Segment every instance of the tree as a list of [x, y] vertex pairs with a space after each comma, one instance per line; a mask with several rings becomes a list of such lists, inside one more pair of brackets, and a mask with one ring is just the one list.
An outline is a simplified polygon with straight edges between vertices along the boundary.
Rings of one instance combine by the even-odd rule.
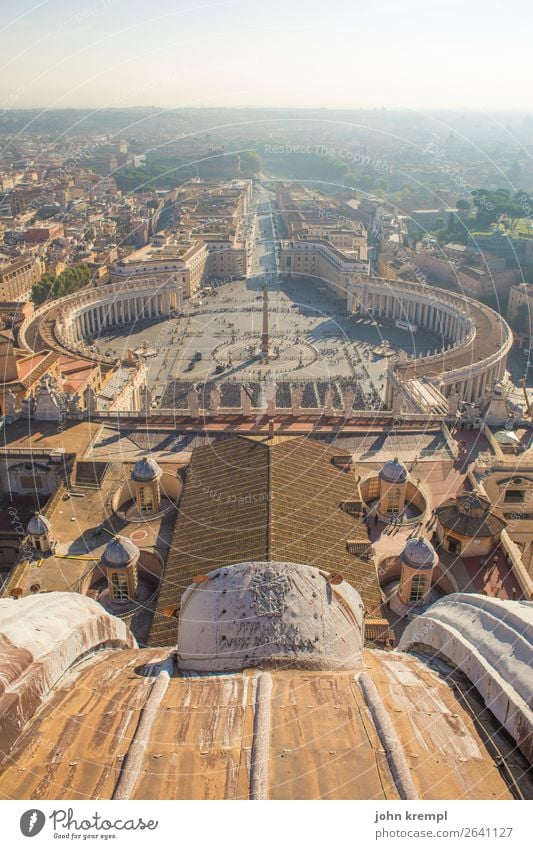
[[519, 191], [512, 195], [506, 189], [500, 189], [493, 191], [482, 189], [472, 191], [473, 202], [476, 209], [476, 222], [481, 226], [488, 226], [499, 221], [504, 217], [509, 219], [511, 232], [514, 228], [517, 220], [524, 217], [525, 203], [524, 198], [530, 199], [525, 192]]
[[38, 305], [43, 303], [48, 300], [53, 300], [72, 293], [87, 285], [91, 278], [91, 273], [89, 268], [84, 265], [78, 265], [67, 269], [57, 276], [46, 274], [42, 276], [41, 280], [32, 286], [32, 299], [34, 303]]

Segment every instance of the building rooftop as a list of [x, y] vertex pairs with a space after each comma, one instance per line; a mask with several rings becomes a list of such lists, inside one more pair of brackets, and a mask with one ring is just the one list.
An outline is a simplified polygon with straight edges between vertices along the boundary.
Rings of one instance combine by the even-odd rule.
[[[467, 681], [447, 664], [402, 653], [364, 650], [362, 659], [349, 670], [291, 668], [181, 677], [173, 654], [166, 649], [137, 650], [123, 623], [107, 615], [94, 601], [77, 596], [70, 605], [61, 594], [50, 594], [44, 604], [36, 596], [22, 601], [0, 601], [0, 643], [11, 645], [9, 658], [2, 654], [0, 673], [18, 693], [22, 685], [26, 722], [22, 730], [13, 722], [3, 725], [0, 750], [9, 754], [0, 767], [3, 793], [13, 799], [374, 799], [512, 799], [510, 774], [524, 797], [531, 797], [532, 788], [525, 761]], [[41, 687], [24, 691], [25, 679], [38, 676]], [[18, 627], [23, 614], [25, 629]]]
[[307, 564], [340, 573], [358, 591], [369, 614], [381, 607], [381, 593], [373, 562], [347, 552], [347, 540], [352, 539], [358, 527], [366, 535], [365, 525], [341, 509], [341, 503], [353, 501], [356, 491], [353, 478], [338, 470], [331, 461], [339, 452], [313, 440], [297, 438], [271, 444], [238, 437], [194, 448], [150, 636], [150, 645], [172, 645], [176, 638], [176, 622], [161, 615], [168, 606], [179, 606], [181, 596], [194, 577], [222, 566], [249, 561], [287, 561]]
[[22, 450], [33, 451], [37, 449], [53, 450], [57, 449], [83, 456], [100, 427], [100, 422], [83, 421], [75, 422], [66, 421], [64, 429], [58, 431], [56, 422], [43, 422], [32, 419], [28, 420], [21, 419], [8, 425], [4, 432], [4, 450]]
[[446, 529], [468, 538], [483, 537], [495, 537], [505, 528], [507, 523], [502, 512], [491, 505], [490, 501], [476, 494], [464, 492], [454, 498], [449, 499], [436, 508], [436, 514], [439, 522]]

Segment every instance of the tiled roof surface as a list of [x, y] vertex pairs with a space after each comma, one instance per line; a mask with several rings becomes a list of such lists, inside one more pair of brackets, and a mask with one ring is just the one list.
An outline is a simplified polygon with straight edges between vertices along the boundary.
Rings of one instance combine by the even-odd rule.
[[[441, 525], [446, 529], [466, 537], [490, 537], [497, 536], [506, 526], [506, 521], [500, 510], [491, 506], [490, 502], [486, 501], [486, 508], [481, 515], [476, 515], [472, 512], [466, 511], [459, 506], [466, 503], [468, 507], [468, 501], [473, 497], [467, 493], [463, 493], [456, 498], [449, 499], [436, 509], [436, 514]], [[480, 499], [476, 498], [476, 504], [484, 505]]]
[[314, 440], [298, 438], [272, 444], [239, 438], [222, 442], [199, 447], [194, 450], [178, 518], [174, 531], [150, 636], [150, 645], [174, 645], [176, 641], [176, 620], [164, 617], [161, 612], [166, 607], [179, 604], [182, 593], [196, 575], [208, 572], [220, 566], [252, 560], [289, 561], [306, 564], [341, 573], [358, 590], [369, 613], [380, 607], [381, 596], [374, 564], [347, 552], [346, 542], [367, 529], [341, 509], [340, 502], [353, 500], [356, 492], [353, 478], [334, 467], [330, 460], [337, 451]]

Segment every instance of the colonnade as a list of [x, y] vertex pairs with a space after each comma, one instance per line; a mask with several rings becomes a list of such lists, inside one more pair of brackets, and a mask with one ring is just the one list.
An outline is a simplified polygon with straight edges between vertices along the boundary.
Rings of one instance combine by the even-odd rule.
[[465, 343], [473, 329], [471, 320], [459, 313], [451, 304], [422, 298], [420, 293], [402, 292], [397, 289], [393, 291], [383, 291], [377, 292], [367, 291], [361, 301], [361, 305], [375, 317], [387, 318], [391, 320], [404, 320], [422, 327], [429, 332], [435, 334], [443, 339], [450, 340], [457, 346]]
[[506, 365], [506, 358], [499, 358], [492, 365], [488, 365], [481, 363], [477, 369], [477, 364], [472, 364], [472, 368], [465, 374], [463, 369], [463, 377], [461, 373], [455, 372], [451, 373], [448, 380], [443, 380], [442, 392], [446, 397], [453, 391], [457, 392], [460, 398], [467, 402], [474, 402], [482, 398], [488, 388], [492, 387], [496, 381], [500, 381], [504, 378]]
[[55, 333], [58, 341], [70, 348], [75, 348], [79, 345], [83, 345], [87, 339], [97, 337], [110, 328], [132, 324], [139, 320], [152, 319], [156, 320], [168, 317], [172, 311], [180, 308], [181, 304], [180, 292], [176, 286], [161, 287], [156, 289], [139, 287], [138, 282], [136, 287], [126, 291], [120, 284], [91, 292], [89, 296], [85, 294], [65, 305], [55, 320]]
[[[404, 368], [417, 362], [417, 374], [423, 375], [425, 366], [434, 383], [446, 397], [456, 391], [461, 401], [476, 402], [497, 381], [504, 378], [508, 352], [512, 345], [512, 335], [509, 327], [501, 316], [483, 304], [469, 301], [462, 296], [407, 282], [392, 281], [369, 278], [364, 282], [357, 283], [351, 286], [352, 310], [357, 303], [376, 318], [384, 318], [394, 321], [400, 319], [419, 326], [440, 338], [440, 350], [416, 357], [408, 357], [403, 364]], [[491, 326], [490, 333], [497, 339], [501, 340], [498, 350], [490, 355], [476, 360], [476, 349], [483, 350], [483, 346], [476, 343], [477, 323], [482, 319]], [[447, 369], [445, 360], [446, 355], [462, 349], [471, 355], [471, 359], [467, 364], [452, 368], [452, 359]], [[389, 381], [385, 401], [388, 406], [392, 405], [393, 388]]]

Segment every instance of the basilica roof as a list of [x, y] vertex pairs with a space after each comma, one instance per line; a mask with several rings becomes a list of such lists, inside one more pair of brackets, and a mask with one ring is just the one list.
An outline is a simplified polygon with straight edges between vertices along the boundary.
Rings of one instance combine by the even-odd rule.
[[[4, 796], [15, 799], [400, 799], [508, 799], [518, 788], [525, 796], [533, 792], [525, 760], [471, 685], [453, 669], [458, 662], [473, 676], [482, 656], [472, 654], [475, 669], [467, 668], [469, 651], [451, 648], [442, 639], [425, 662], [420, 646], [425, 642], [422, 631], [412, 635], [418, 656], [364, 649], [350, 669], [306, 669], [265, 664], [232, 673], [193, 675], [177, 667], [175, 651], [165, 648], [137, 649], [123, 621], [106, 613], [94, 600], [75, 594], [48, 593], [18, 600], [0, 599], [0, 706], [4, 720], [0, 727], [0, 779]], [[485, 612], [492, 623], [483, 657], [486, 662], [495, 650], [498, 658], [492, 674], [521, 699], [523, 694], [514, 688], [512, 658], [515, 647], [518, 663], [527, 657], [518, 644], [523, 605], [503, 602]], [[439, 622], [453, 615], [454, 601], [441, 601]], [[358, 594], [351, 590], [331, 602], [353, 606]], [[305, 569], [293, 584], [295, 590], [305, 589], [309, 574]], [[277, 602], [266, 596], [259, 599], [265, 617]], [[246, 574], [253, 581], [255, 570], [242, 563], [237, 590]], [[499, 690], [497, 709], [504, 710], [511, 693]], [[464, 603], [479, 607], [492, 600], [469, 596]], [[479, 665], [478, 689], [489, 680]], [[445, 651], [454, 651], [454, 665], [446, 665]], [[487, 683], [485, 699], [494, 701], [492, 689]], [[210, 583], [200, 583], [196, 589], [208, 593]], [[416, 621], [428, 623], [432, 608]], [[327, 584], [335, 594], [342, 584]], [[319, 593], [320, 604], [327, 605], [327, 597]]]
[[435, 603], [409, 624], [401, 638], [400, 648], [406, 650], [413, 646], [444, 658], [467, 675], [498, 719], [517, 743], [529, 760], [533, 762], [533, 670], [531, 666], [531, 657], [533, 653], [533, 603], [522, 601], [508, 601], [476, 594], [454, 593]]
[[358, 591], [368, 612], [378, 611], [381, 604], [381, 594], [373, 559], [348, 552], [347, 540], [368, 536], [364, 522], [347, 514], [341, 507], [341, 503], [353, 501], [355, 494], [353, 478], [337, 469], [332, 462], [338, 451], [311, 439], [297, 438], [272, 444], [240, 438], [232, 438], [222, 442], [200, 446], [194, 449], [174, 531], [150, 637], [150, 645], [173, 645], [176, 641], [176, 622], [161, 615], [161, 611], [171, 605], [179, 607], [181, 596], [196, 575], [224, 566], [249, 561], [276, 561], [308, 564], [326, 570], [338, 572]]

